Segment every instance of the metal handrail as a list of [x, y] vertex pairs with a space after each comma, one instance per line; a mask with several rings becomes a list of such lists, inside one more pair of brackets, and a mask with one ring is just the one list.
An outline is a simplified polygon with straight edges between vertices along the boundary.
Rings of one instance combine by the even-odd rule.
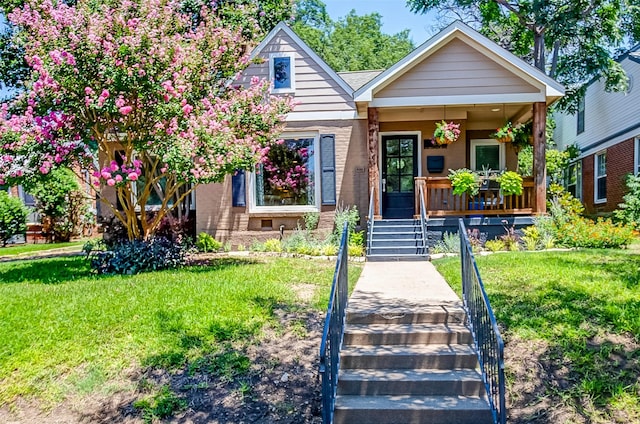
[[459, 218], [459, 226], [463, 298], [464, 303], [474, 340], [478, 349], [478, 356], [484, 382], [495, 423], [506, 424], [505, 386], [504, 367], [504, 343], [502, 338], [479, 272], [463, 220]]
[[319, 371], [321, 375], [322, 395], [322, 418], [324, 424], [331, 424], [333, 420], [333, 415], [337, 390], [340, 351], [343, 339], [345, 322], [345, 317], [348, 298], [348, 242], [349, 238], [348, 223], [345, 223], [340, 244], [325, 323], [320, 348], [320, 360]]
[[420, 212], [421, 226], [423, 241], [423, 246], [426, 254], [427, 242], [427, 218], [425, 202], [424, 197], [424, 193], [422, 185], [419, 186], [420, 208]]
[[374, 200], [375, 188], [372, 188], [370, 196], [369, 204], [369, 208], [367, 222], [367, 247], [366, 251], [367, 255], [371, 254], [372, 235], [374, 222]]

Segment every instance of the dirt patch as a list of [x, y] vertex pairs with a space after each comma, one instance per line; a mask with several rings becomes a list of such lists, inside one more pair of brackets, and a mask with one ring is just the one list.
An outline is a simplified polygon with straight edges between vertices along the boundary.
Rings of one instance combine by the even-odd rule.
[[57, 424], [102, 423], [135, 424], [144, 422], [141, 412], [132, 406], [135, 401], [145, 396], [149, 389], [166, 385], [181, 399], [186, 402], [186, 408], [172, 417], [157, 422], [188, 424], [186, 423], [233, 424], [253, 423], [314, 424], [321, 423], [320, 410], [320, 383], [318, 373], [318, 354], [324, 315], [313, 310], [295, 310], [276, 309], [275, 313], [281, 325], [266, 329], [261, 340], [248, 346], [229, 348], [241, 358], [248, 358], [250, 366], [247, 372], [236, 376], [222, 376], [205, 365], [194, 370], [193, 366], [174, 372], [155, 369], [131, 371], [128, 378], [139, 390], [100, 396], [96, 395], [67, 400], [50, 411], [44, 413], [36, 403], [20, 400], [10, 410], [5, 407], [0, 409], [0, 422], [10, 424]]

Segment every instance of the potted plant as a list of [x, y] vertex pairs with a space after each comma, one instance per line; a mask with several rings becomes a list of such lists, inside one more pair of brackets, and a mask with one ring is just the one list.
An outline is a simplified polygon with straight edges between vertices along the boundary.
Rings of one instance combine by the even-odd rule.
[[447, 122], [443, 120], [440, 122], [436, 122], [436, 128], [434, 132], [434, 140], [437, 145], [447, 145], [452, 143], [456, 141], [459, 137], [461, 133], [460, 129], [460, 125], [453, 122]]
[[500, 189], [503, 195], [507, 196], [512, 195], [522, 195], [523, 191], [523, 180], [521, 176], [517, 173], [513, 171], [507, 171], [500, 175], [497, 179], [500, 185]]
[[511, 122], [507, 122], [505, 125], [497, 129], [495, 133], [491, 134], [490, 137], [495, 139], [499, 142], [504, 143], [513, 141], [515, 137], [514, 127], [512, 126]]
[[456, 170], [449, 170], [449, 174], [448, 177], [451, 182], [453, 190], [453, 194], [461, 196], [465, 194], [469, 196], [476, 196], [479, 192], [481, 182], [478, 174], [470, 169], [464, 168]]
[[512, 141], [512, 145], [517, 154], [525, 147], [533, 143], [532, 130], [532, 123], [526, 124], [518, 124], [513, 127], [513, 131], [514, 137]]

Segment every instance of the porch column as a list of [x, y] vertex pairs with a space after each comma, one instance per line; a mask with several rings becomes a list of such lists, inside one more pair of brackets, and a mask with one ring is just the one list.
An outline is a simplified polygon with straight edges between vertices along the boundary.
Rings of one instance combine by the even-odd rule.
[[534, 214], [542, 214], [546, 213], [546, 160], [545, 156], [546, 146], [546, 123], [547, 107], [545, 102], [537, 102], [533, 104], [533, 168], [534, 190], [534, 205], [533, 210]]
[[380, 192], [379, 194], [380, 181], [378, 155], [379, 121], [377, 108], [368, 108], [368, 165], [369, 175], [369, 196], [371, 193], [371, 189], [375, 190], [373, 203], [374, 213], [374, 218], [378, 219], [382, 218], [379, 214], [380, 210]]

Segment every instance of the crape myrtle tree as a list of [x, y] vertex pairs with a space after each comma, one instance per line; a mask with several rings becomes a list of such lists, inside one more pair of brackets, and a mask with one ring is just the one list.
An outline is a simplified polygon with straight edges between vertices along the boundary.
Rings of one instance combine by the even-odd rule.
[[460, 19], [479, 29], [482, 33], [531, 63], [538, 68], [567, 87], [567, 95], [562, 101], [563, 108], [574, 111], [588, 81], [595, 77], [603, 77], [608, 90], [619, 91], [627, 88], [627, 78], [619, 63], [614, 60], [617, 51], [626, 41], [640, 39], [640, 0], [415, 0], [406, 0], [413, 12], [424, 13], [433, 10], [438, 11], [446, 17]]
[[[255, 78], [245, 86], [233, 83], [250, 63], [248, 46], [254, 44], [240, 25], [229, 24], [213, 9], [204, 6], [195, 14], [180, 3], [164, 0], [117, 0], [103, 3], [83, 0], [73, 5], [47, 0], [27, 2], [7, 15], [14, 27], [15, 43], [22, 50], [29, 69], [24, 91], [10, 104], [3, 104], [0, 110], [0, 184], [15, 184], [47, 176], [54, 168], [88, 169], [98, 197], [125, 226], [130, 240], [151, 237], [164, 217], [193, 191], [198, 184], [221, 181], [236, 169], [250, 169], [262, 160], [282, 129], [285, 114], [290, 110], [289, 98], [269, 96], [269, 82]], [[245, 28], [260, 13], [248, 3], [235, 11], [236, 24], [244, 12]], [[145, 206], [154, 194], [162, 201], [159, 210], [150, 215]]]

